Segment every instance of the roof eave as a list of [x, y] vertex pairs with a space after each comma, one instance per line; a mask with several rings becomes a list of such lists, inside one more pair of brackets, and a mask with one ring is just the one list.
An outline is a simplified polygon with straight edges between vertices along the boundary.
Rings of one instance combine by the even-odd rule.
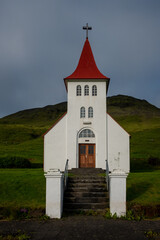
[[99, 80], [106, 80], [107, 85], [106, 88], [106, 92], [108, 92], [109, 82], [110, 84], [110, 78], [104, 77], [106, 78], [98, 78], [100, 79], [94, 78], [70, 78], [66, 77], [68, 78], [64, 78], [64, 81], [67, 92], [68, 92], [67, 83], [68, 80], [75, 80], [73, 81], [78, 80], [83, 80], [87, 79], [90, 80], [88, 79], [92, 80], [90, 79], [96, 80], [94, 79]]

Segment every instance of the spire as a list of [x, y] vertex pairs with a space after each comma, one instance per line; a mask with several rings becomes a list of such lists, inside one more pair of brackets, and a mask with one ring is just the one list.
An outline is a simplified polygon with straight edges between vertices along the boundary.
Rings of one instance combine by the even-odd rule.
[[109, 80], [109, 78], [108, 78], [102, 74], [99, 70], [96, 65], [92, 51], [88, 38], [86, 38], [86, 40], [84, 44], [83, 48], [79, 61], [78, 65], [75, 71], [69, 76], [64, 79], [64, 80], [71, 79], [104, 79]]

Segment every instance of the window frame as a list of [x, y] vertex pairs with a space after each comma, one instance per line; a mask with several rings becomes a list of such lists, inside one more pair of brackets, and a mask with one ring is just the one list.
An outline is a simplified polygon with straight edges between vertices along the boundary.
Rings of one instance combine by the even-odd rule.
[[77, 85], [76, 90], [76, 96], [81, 96], [82, 94], [82, 90], [80, 85]]
[[95, 136], [94, 132], [90, 129], [86, 128], [88, 129], [84, 129], [80, 132], [79, 137], [80, 138], [95, 138]]
[[80, 109], [80, 118], [85, 118], [85, 107], [83, 105]]
[[93, 107], [89, 107], [88, 110], [88, 118], [93, 118]]
[[94, 85], [92, 87], [92, 96], [97, 96], [97, 87], [98, 86]]
[[89, 96], [89, 87], [90, 86], [86, 85], [84, 87], [84, 96]]

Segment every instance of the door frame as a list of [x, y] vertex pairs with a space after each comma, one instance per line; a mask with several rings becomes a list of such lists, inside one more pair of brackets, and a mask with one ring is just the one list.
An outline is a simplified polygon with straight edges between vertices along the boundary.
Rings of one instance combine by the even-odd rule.
[[78, 146], [78, 168], [80, 168], [80, 155], [79, 148], [80, 150], [80, 145], [87, 145], [85, 146], [93, 145], [94, 147], [94, 167], [92, 168], [96, 168], [96, 143], [88, 143], [84, 142], [86, 143], [79, 143]]
[[[77, 130], [76, 143], [76, 168], [79, 168], [79, 144], [95, 144], [95, 169], [97, 165], [97, 151], [96, 132], [92, 127], [88, 126], [86, 127], [81, 128], [78, 132]], [[92, 132], [93, 130], [93, 132], [95, 136], [94, 138], [86, 138], [88, 137], [83, 138], [79, 138], [80, 133], [84, 130], [86, 129], [90, 129]]]

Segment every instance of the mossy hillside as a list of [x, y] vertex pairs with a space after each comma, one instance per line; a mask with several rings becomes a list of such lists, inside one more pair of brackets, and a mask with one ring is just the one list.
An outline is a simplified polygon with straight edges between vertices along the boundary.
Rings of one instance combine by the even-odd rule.
[[131, 169], [132, 171], [152, 169], [152, 167], [148, 163], [148, 158], [153, 157], [160, 158], [160, 147], [159, 149], [160, 141], [160, 109], [152, 105], [145, 100], [136, 99], [129, 96], [125, 96], [120, 95], [108, 98], [108, 111], [113, 118], [130, 134], [130, 139], [131, 161]]
[[18, 112], [7, 116], [0, 119], [0, 124], [13, 124], [17, 125], [19, 124], [25, 126], [27, 126], [33, 128], [37, 127], [38, 128], [47, 128], [51, 126], [66, 110], [67, 104], [66, 106], [66, 102], [62, 103], [61, 103], [54, 105], [49, 105], [45, 107], [39, 108], [29, 109], [21, 111]]
[[[43, 163], [43, 138], [42, 136], [66, 111], [67, 106], [65, 102], [52, 106], [52, 105], [41, 108], [26, 110], [10, 115], [0, 119], [0, 156], [3, 157], [10, 156], [14, 157], [15, 156], [27, 158], [33, 163]], [[160, 150], [159, 146], [160, 142], [160, 109], [150, 104], [146, 101], [127, 96], [119, 95], [108, 98], [108, 112], [131, 136], [131, 166], [135, 166], [136, 161], [141, 162], [140, 168], [144, 166], [143, 162], [147, 163], [147, 159], [151, 156], [156, 157], [160, 157]]]
[[134, 97], [122, 95], [119, 95], [110, 97], [107, 98], [108, 108], [108, 112], [112, 113], [113, 115], [118, 117], [118, 116], [122, 117], [127, 116], [149, 116], [147, 117], [159, 116], [160, 118], [160, 109], [144, 100], [134, 98]]

